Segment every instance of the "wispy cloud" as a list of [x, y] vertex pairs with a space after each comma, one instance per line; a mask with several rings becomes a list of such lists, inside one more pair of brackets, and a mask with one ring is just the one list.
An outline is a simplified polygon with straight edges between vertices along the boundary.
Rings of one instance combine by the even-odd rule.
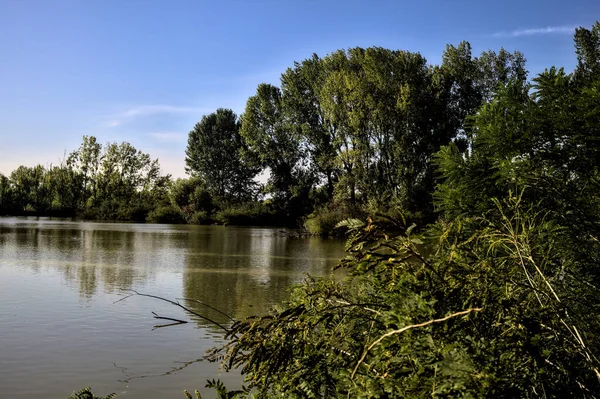
[[562, 26], [551, 26], [540, 28], [519, 29], [511, 31], [503, 31], [494, 33], [492, 37], [501, 38], [512, 38], [526, 36], [544, 35], [555, 34], [573, 34], [577, 26], [570, 26], [564, 25]]
[[190, 107], [186, 107], [166, 105], [144, 105], [142, 106], [133, 107], [115, 115], [114, 114], [107, 123], [107, 127], [112, 128], [119, 126], [132, 120], [139, 117], [161, 114], [200, 114], [215, 111], [209, 108]]
[[153, 132], [147, 134], [154, 138], [158, 141], [163, 142], [185, 142], [188, 136], [186, 133], [178, 132]]

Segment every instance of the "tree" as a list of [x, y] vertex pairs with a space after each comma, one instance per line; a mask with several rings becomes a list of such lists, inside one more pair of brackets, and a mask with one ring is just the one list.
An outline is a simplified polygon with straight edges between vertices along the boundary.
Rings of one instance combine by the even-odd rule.
[[578, 79], [592, 79], [597, 78], [600, 74], [600, 22], [596, 20], [591, 29], [586, 29], [582, 27], [578, 28], [575, 33], [575, 44], [578, 63], [575, 74]]
[[10, 179], [4, 175], [0, 173], [0, 214], [11, 214], [14, 210], [14, 201]]
[[[498, 54], [492, 51], [484, 52], [479, 59], [472, 57], [470, 43], [462, 42], [458, 47], [448, 46], [440, 67], [429, 67], [421, 54], [380, 48], [353, 48], [346, 51], [337, 51], [322, 58], [315, 56], [296, 64], [281, 76], [282, 87], [272, 104], [278, 104], [278, 115], [283, 115], [286, 132], [300, 132], [300, 142], [320, 183], [325, 182], [329, 201], [347, 204], [351, 209], [388, 208], [390, 203], [398, 204], [403, 210], [431, 215], [434, 210], [429, 206], [435, 183], [432, 162], [434, 153], [451, 141], [464, 141], [466, 133], [465, 119], [489, 99], [499, 86], [515, 78], [523, 82], [526, 75], [522, 53], [509, 53], [502, 48]], [[272, 130], [275, 126], [266, 118], [262, 122]]]
[[489, 51], [484, 51], [479, 58], [475, 60], [478, 68], [479, 80], [478, 85], [484, 102], [489, 102], [499, 87], [507, 84], [511, 81], [525, 83], [527, 76], [527, 71], [525, 67], [526, 60], [523, 54], [519, 52], [510, 53], [502, 47], [499, 52]]
[[213, 200], [210, 194], [204, 186], [202, 181], [199, 178], [194, 177], [187, 179], [177, 179], [171, 185], [169, 191], [169, 195], [172, 205], [180, 208], [187, 222], [200, 222], [205, 220], [209, 220], [212, 215], [214, 208]]
[[260, 169], [245, 160], [244, 155], [247, 151], [247, 147], [240, 133], [240, 123], [235, 113], [228, 109], [219, 108], [215, 113], [203, 116], [201, 120], [189, 134], [186, 152], [186, 172], [192, 176], [200, 178], [212, 195], [223, 201], [241, 201], [249, 199], [254, 195], [256, 183], [253, 179]]
[[85, 136], [79, 149], [70, 153], [66, 160], [59, 165], [45, 168], [40, 165], [33, 167], [21, 166], [11, 173], [10, 178], [0, 175], [0, 212], [7, 212], [11, 214], [34, 213], [40, 215], [76, 215], [88, 218], [131, 220], [143, 221], [152, 209], [169, 205], [168, 190], [171, 175], [161, 176], [159, 162], [126, 142], [120, 143], [108, 143], [103, 149], [94, 136]]
[[21, 212], [34, 212], [42, 215], [49, 207], [48, 186], [44, 180], [45, 168], [40, 165], [33, 167], [20, 166], [10, 174], [10, 178], [13, 189], [16, 208]]
[[85, 208], [88, 199], [97, 195], [97, 179], [101, 161], [101, 155], [102, 145], [98, 143], [96, 137], [83, 135], [83, 141], [78, 150], [72, 152], [67, 159], [67, 166], [75, 173], [81, 176], [81, 186], [79, 190], [81, 193], [81, 208]]
[[432, 121], [444, 116], [430, 112], [435, 102], [430, 83], [431, 77], [425, 60], [420, 54], [379, 48], [355, 48], [344, 52], [339, 52], [325, 59], [332, 64], [331, 73], [324, 86], [322, 102], [328, 117], [339, 131], [336, 142], [338, 150], [337, 161], [343, 171], [339, 177], [338, 192], [346, 195], [351, 204], [362, 206], [368, 202], [375, 203], [381, 208], [393, 203], [413, 212], [411, 197], [418, 197], [422, 187], [427, 185], [425, 169], [438, 140], [445, 144], [448, 138], [440, 140], [438, 136], [446, 133], [432, 127]]
[[324, 180], [326, 191], [326, 200], [332, 199], [334, 189], [338, 176], [338, 171], [335, 165], [335, 158], [336, 154], [335, 143], [337, 132], [336, 126], [327, 119], [321, 102], [322, 98], [321, 91], [328, 74], [324, 61], [314, 54], [312, 58], [304, 60], [300, 63], [294, 63], [294, 68], [289, 68], [281, 75], [281, 84], [282, 100], [291, 124], [300, 130], [310, 165], [314, 170], [319, 183]]
[[101, 215], [110, 219], [114, 218], [126, 220], [144, 220], [151, 209], [161, 202], [167, 202], [167, 189], [171, 176], [160, 176], [160, 165], [157, 159], [152, 159], [149, 155], [135, 148], [129, 142], [115, 143], [106, 143], [100, 158], [101, 162], [97, 174], [94, 178], [96, 186], [96, 194], [93, 198], [94, 206], [99, 207]]
[[256, 95], [249, 98], [243, 115], [240, 133], [252, 154], [256, 155], [261, 167], [268, 169], [269, 177], [266, 192], [272, 195], [272, 202], [280, 215], [286, 218], [289, 223], [295, 223], [297, 218], [310, 212], [311, 206], [309, 196], [316, 180], [308, 162], [305, 161], [307, 151], [303, 147], [303, 142], [299, 127], [291, 123], [289, 115], [282, 100], [281, 90], [273, 85], [261, 84], [257, 89]]
[[[529, 187], [530, 202], [543, 200], [548, 209], [559, 209], [572, 215], [569, 219], [575, 232], [581, 223], [587, 224], [586, 217], [582, 212], [594, 208], [581, 202], [593, 199], [597, 184], [600, 118], [595, 110], [598, 97], [595, 89], [600, 76], [588, 75], [583, 81], [579, 70], [592, 70], [585, 63], [581, 63], [573, 74], [565, 74], [564, 69], [550, 68], [534, 78], [532, 86], [526, 85], [517, 77], [511, 78], [507, 84], [498, 86], [494, 100], [485, 105], [470, 120], [471, 128], [469, 145], [471, 149], [470, 153], [460, 154], [452, 147], [445, 148], [439, 155], [438, 162], [442, 176], [436, 195], [439, 206], [449, 218], [461, 214], [479, 214], [486, 198], [501, 197], [518, 185]], [[582, 27], [575, 36], [576, 48], [582, 48], [581, 37], [588, 37]], [[588, 218], [595, 219], [592, 213]]]
[[65, 164], [51, 167], [47, 170], [45, 176], [46, 183], [49, 187], [50, 207], [51, 212], [66, 215], [75, 216], [78, 209], [79, 202], [83, 193], [82, 188], [82, 184], [83, 176], [75, 171], [74, 169]]

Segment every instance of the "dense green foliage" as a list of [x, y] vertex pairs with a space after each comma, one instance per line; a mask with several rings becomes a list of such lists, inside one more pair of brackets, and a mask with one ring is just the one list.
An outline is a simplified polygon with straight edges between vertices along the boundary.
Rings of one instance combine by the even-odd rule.
[[[197, 186], [207, 191], [219, 202], [225, 202], [220, 215], [207, 211], [202, 217], [222, 222], [263, 223], [273, 222], [293, 226], [301, 224], [312, 234], [329, 234], [336, 223], [345, 218], [398, 209], [420, 221], [432, 220], [434, 213], [431, 198], [435, 186], [433, 156], [443, 146], [455, 141], [465, 147], [465, 119], [492, 96], [499, 86], [511, 80], [524, 82], [526, 77], [523, 55], [502, 50], [485, 52], [478, 58], [472, 57], [470, 45], [464, 41], [458, 47], [447, 46], [441, 66], [430, 66], [420, 54], [379, 48], [341, 50], [321, 58], [316, 55], [289, 68], [281, 77], [281, 88], [268, 84], [259, 85], [255, 95], [249, 98], [240, 124], [231, 110], [222, 110], [204, 117], [189, 135], [186, 161], [189, 172], [198, 177]], [[257, 205], [239, 205], [251, 197], [252, 179], [261, 170], [269, 178], [261, 191], [268, 198]], [[194, 200], [190, 199], [182, 208], [193, 208]], [[239, 187], [225, 188], [234, 181]]]
[[244, 143], [239, 133], [240, 123], [235, 113], [227, 109], [219, 109], [214, 113], [204, 116], [189, 134], [186, 158], [187, 172], [192, 176], [197, 177], [211, 195], [220, 201], [231, 202], [237, 202], [252, 199], [255, 184], [253, 178], [259, 171], [248, 163], [243, 156], [245, 152]]
[[524, 59], [520, 53], [486, 52], [479, 58], [472, 58], [470, 45], [464, 41], [457, 47], [447, 46], [441, 66], [429, 66], [421, 54], [377, 48], [340, 50], [321, 59], [315, 55], [287, 70], [281, 77], [281, 88], [264, 84], [258, 87], [256, 95], [249, 99], [242, 120], [241, 133], [250, 149], [259, 158], [261, 167], [268, 169], [270, 177], [264, 192], [272, 196], [272, 210], [291, 222], [314, 211], [305, 227], [316, 233], [329, 233], [332, 219], [337, 222], [346, 217], [399, 208], [420, 220], [431, 220], [433, 213], [431, 201], [434, 185], [432, 157], [441, 147], [464, 136], [464, 120], [494, 92], [498, 85], [510, 80], [525, 80]]
[[127, 220], [144, 221], [149, 213], [164, 203], [168, 203], [167, 190], [171, 177], [161, 175], [158, 160], [152, 160], [149, 155], [137, 150], [129, 143], [107, 143], [104, 147], [92, 136], [84, 136], [80, 148], [69, 155], [67, 159], [58, 166], [44, 167], [40, 165], [33, 167], [22, 166], [13, 171], [8, 178], [0, 174], [0, 214], [27, 215], [38, 215], [81, 216], [98, 219]]
[[462, 140], [449, 143], [434, 155], [439, 183], [431, 200], [439, 215], [436, 222], [416, 233], [415, 225], [400, 217], [378, 216], [363, 221], [351, 218], [339, 224], [352, 233], [346, 245], [350, 255], [340, 263], [351, 275], [344, 281], [307, 278], [304, 284], [293, 290], [289, 301], [270, 314], [234, 323], [228, 344], [212, 353], [228, 367], [240, 367], [259, 397], [306, 398], [322, 397], [393, 398], [417, 397], [596, 398], [600, 391], [600, 174], [600, 22], [590, 30], [578, 28], [575, 38], [579, 66], [571, 75], [553, 67], [535, 77], [531, 86], [517, 73], [463, 109], [473, 108], [460, 129]]

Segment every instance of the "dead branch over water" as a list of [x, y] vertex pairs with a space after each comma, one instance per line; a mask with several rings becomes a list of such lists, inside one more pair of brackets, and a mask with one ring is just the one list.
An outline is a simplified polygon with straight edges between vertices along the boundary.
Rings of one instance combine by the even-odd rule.
[[[231, 330], [222, 324], [208, 317], [198, 313], [183, 305], [179, 301], [175, 301], [155, 295], [142, 293], [132, 289], [124, 290], [132, 293], [114, 302], [113, 304], [123, 301], [133, 296], [142, 296], [157, 299], [169, 303], [182, 309], [188, 313], [209, 322], [223, 330], [227, 333], [231, 333]], [[175, 322], [172, 324], [157, 326], [156, 328], [185, 323], [187, 323], [187, 321], [171, 318], [159, 316], [154, 312], [153, 313], [155, 319], [163, 319]], [[235, 321], [232, 317], [213, 307], [198, 300], [195, 300], [183, 298], [179, 298], [179, 299], [196, 302], [212, 309], [229, 318], [230, 320]]]
[[172, 324], [168, 324], [170, 325], [183, 324], [188, 323], [187, 321], [179, 319], [172, 318], [168, 317], [160, 316], [156, 313], [155, 312], [151, 312], [154, 316], [155, 319], [167, 320], [175, 322]]

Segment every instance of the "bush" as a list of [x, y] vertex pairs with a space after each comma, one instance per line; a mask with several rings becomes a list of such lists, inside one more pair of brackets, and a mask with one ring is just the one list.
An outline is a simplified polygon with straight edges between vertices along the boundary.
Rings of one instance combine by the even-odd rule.
[[151, 210], [143, 204], [132, 204], [130, 203], [126, 205], [120, 204], [118, 210], [118, 214], [117, 219], [123, 221], [145, 222]]
[[217, 212], [214, 218], [218, 223], [225, 225], [236, 225], [240, 226], [261, 225], [276, 225], [275, 215], [269, 210], [265, 204], [258, 202], [246, 203], [229, 207]]
[[[436, 224], [428, 231], [430, 249], [428, 256], [419, 250], [427, 238], [413, 234], [414, 226], [393, 234], [380, 222], [349, 221], [346, 226], [355, 233], [348, 243], [350, 255], [341, 264], [350, 271], [351, 277], [345, 281], [309, 278], [292, 292], [290, 300], [282, 307], [265, 316], [236, 323], [230, 333], [231, 341], [213, 353], [216, 359], [224, 358], [226, 367], [241, 367], [247, 381], [260, 397], [306, 398], [311, 397], [345, 398], [350, 397], [411, 398], [436, 396], [445, 397], [538, 397], [541, 391], [548, 397], [595, 397], [589, 393], [599, 392], [600, 323], [594, 263], [578, 261], [580, 249], [569, 245], [568, 232], [551, 222], [537, 208], [522, 204], [520, 196], [511, 196], [495, 203], [484, 216], [461, 218]], [[600, 245], [590, 237], [584, 247], [596, 259], [600, 254]]]
[[187, 223], [191, 224], [200, 225], [205, 225], [214, 223], [214, 221], [210, 215], [205, 211], [196, 211], [188, 218]]
[[177, 207], [170, 205], [164, 205], [160, 206], [149, 213], [146, 219], [147, 222], [156, 223], [167, 223], [176, 224], [185, 222], [182, 212]]
[[312, 212], [304, 222], [304, 227], [311, 236], [322, 236], [339, 235], [344, 232], [335, 229], [336, 225], [341, 221], [353, 216], [354, 216], [355, 212], [350, 212], [347, 207], [334, 204], [328, 204]]

